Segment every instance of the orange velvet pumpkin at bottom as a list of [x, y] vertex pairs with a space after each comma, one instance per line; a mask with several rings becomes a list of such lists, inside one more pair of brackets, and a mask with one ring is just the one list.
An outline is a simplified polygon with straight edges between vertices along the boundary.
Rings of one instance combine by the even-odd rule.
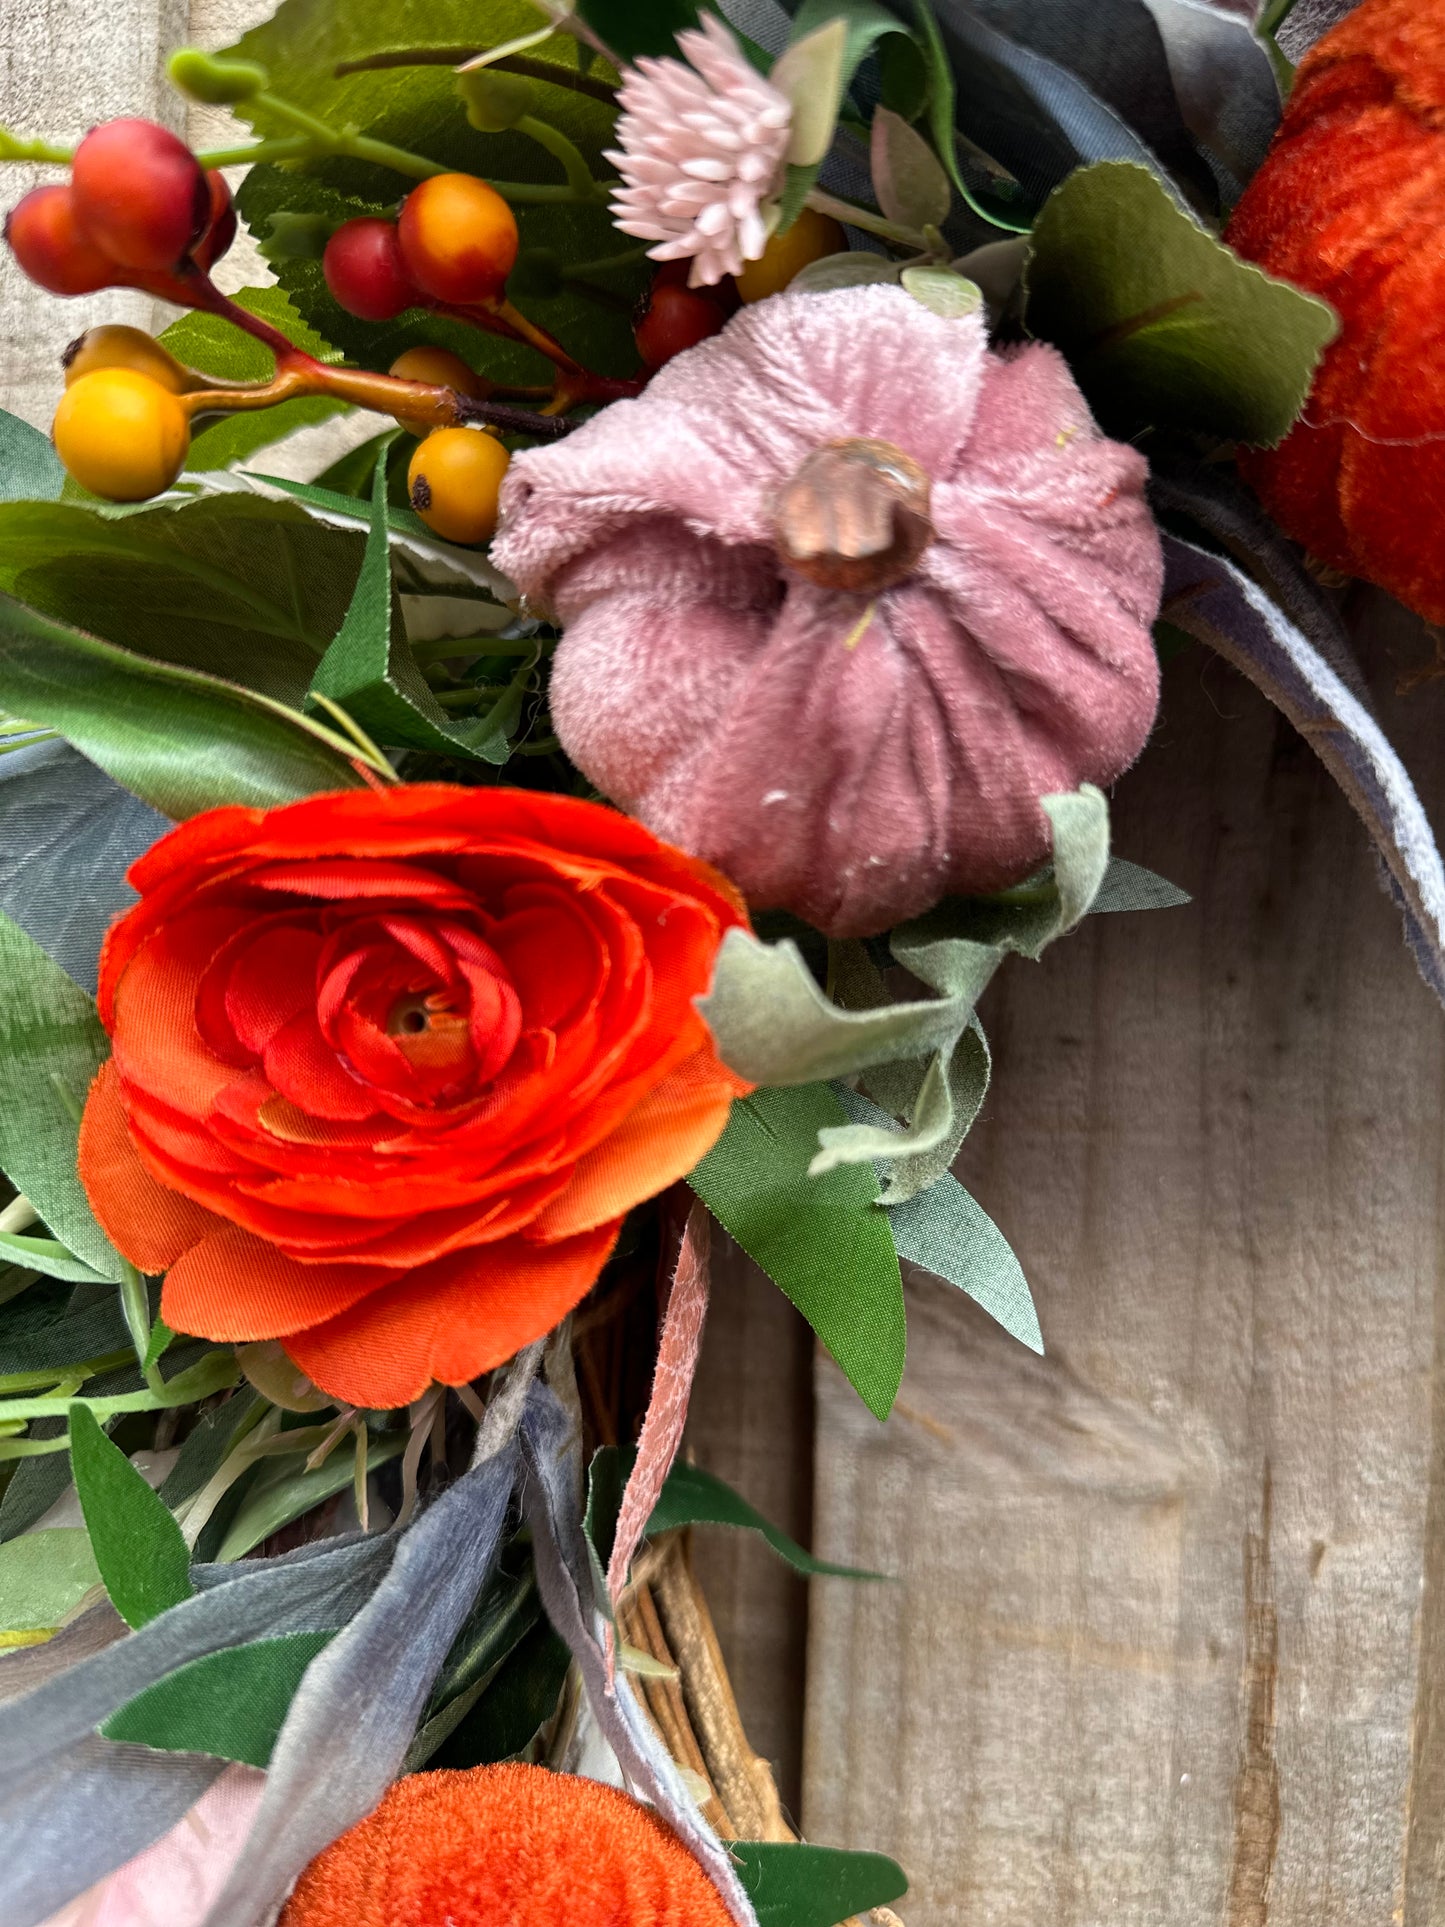
[[513, 1764], [415, 1774], [394, 1784], [373, 1813], [326, 1849], [302, 1874], [278, 1927], [732, 1927], [731, 1916], [708, 1877], [686, 1847], [648, 1808], [609, 1786], [536, 1766]]
[[1239, 467], [1275, 520], [1322, 561], [1379, 584], [1430, 620], [1445, 621], [1445, 4], [1440, 0], [1364, 0], [1302, 60], [1277, 139], [1235, 212], [1226, 239], [1244, 257], [1331, 302], [1341, 318], [1341, 332], [1325, 355], [1301, 420], [1277, 449], [1243, 452]]

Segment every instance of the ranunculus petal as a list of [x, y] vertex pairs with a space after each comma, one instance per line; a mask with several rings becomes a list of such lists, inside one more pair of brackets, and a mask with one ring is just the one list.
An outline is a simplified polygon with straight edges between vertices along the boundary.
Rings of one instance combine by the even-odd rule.
[[314, 1007], [316, 965], [323, 941], [318, 931], [282, 923], [267, 930], [229, 959], [225, 997], [226, 1014], [239, 1042], [255, 1056], [262, 1056], [274, 1036], [299, 1014]]
[[578, 1162], [570, 1185], [537, 1219], [533, 1234], [543, 1238], [567, 1237], [622, 1214], [687, 1174], [714, 1145], [725, 1127], [734, 1096], [745, 1086], [720, 1085], [710, 1056], [690, 1058], [638, 1103], [624, 1121]]
[[163, 1286], [161, 1314], [174, 1329], [223, 1342], [237, 1342], [284, 1337], [343, 1312], [396, 1274], [383, 1268], [299, 1263], [265, 1240], [227, 1224], [203, 1238], [171, 1266]]
[[556, 1243], [539, 1246], [519, 1238], [451, 1256], [370, 1294], [345, 1313], [285, 1339], [286, 1350], [301, 1370], [332, 1397], [372, 1409], [397, 1407], [417, 1398], [432, 1381], [461, 1385], [502, 1363], [553, 1326], [586, 1295], [615, 1243], [620, 1224], [613, 1222]]
[[335, 1121], [361, 1123], [375, 1116], [380, 1108], [374, 1094], [342, 1064], [321, 1033], [312, 1002], [273, 1036], [267, 1047], [264, 1060], [265, 1074], [277, 1092], [311, 1116]]
[[80, 1127], [78, 1169], [91, 1206], [103, 1230], [123, 1256], [147, 1273], [161, 1273], [199, 1240], [224, 1225], [224, 1221], [190, 1199], [158, 1183], [142, 1161], [131, 1135], [113, 1059], [103, 1065], [92, 1084]]

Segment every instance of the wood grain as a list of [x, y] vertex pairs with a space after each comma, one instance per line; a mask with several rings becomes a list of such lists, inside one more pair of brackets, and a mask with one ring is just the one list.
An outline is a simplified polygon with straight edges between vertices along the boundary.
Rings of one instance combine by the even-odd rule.
[[[1009, 964], [984, 1009], [996, 1060], [994, 1088], [959, 1171], [1017, 1245], [1035, 1290], [1049, 1356], [1035, 1360], [937, 1280], [912, 1280], [910, 1363], [895, 1418], [880, 1429], [825, 1360], [817, 1370], [816, 1550], [900, 1575], [895, 1588], [813, 1588], [803, 1813], [810, 1838], [894, 1852], [914, 1879], [904, 1913], [918, 1927], [1383, 1927], [1444, 1919], [1445, 1573], [1442, 1569], [1441, 1130], [1445, 1021], [1416, 975], [1358, 826], [1306, 748], [1237, 675], [1196, 649], [1171, 665], [1155, 742], [1114, 798], [1115, 848], [1192, 890], [1188, 909], [1096, 920], [1037, 965]], [[1431, 655], [1420, 629], [1379, 596], [1359, 595], [1355, 624], [1385, 718], [1438, 822], [1445, 821], [1445, 684], [1397, 698], [1395, 679]]]

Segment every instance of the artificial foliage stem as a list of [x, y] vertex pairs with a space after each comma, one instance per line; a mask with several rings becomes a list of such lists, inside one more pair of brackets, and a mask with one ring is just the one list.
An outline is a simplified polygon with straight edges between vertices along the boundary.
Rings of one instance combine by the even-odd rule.
[[889, 220], [884, 216], [836, 197], [815, 186], [808, 191], [804, 204], [815, 211], [894, 243], [901, 248], [921, 253], [930, 252], [930, 244], [926, 232]]

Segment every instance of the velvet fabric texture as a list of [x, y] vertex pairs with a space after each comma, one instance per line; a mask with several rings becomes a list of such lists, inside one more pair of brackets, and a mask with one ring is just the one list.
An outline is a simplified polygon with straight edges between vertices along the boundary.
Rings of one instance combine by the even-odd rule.
[[[993, 890], [1016, 881], [1046, 858], [1050, 839], [1040, 797], [1114, 779], [1138, 755], [1156, 711], [1158, 670], [1150, 632], [1162, 580], [1158, 537], [1144, 500], [1144, 459], [1100, 435], [1062, 357], [1040, 344], [1004, 357], [989, 351], [982, 317], [942, 318], [893, 285], [783, 295], [742, 311], [719, 336], [670, 362], [639, 399], [612, 405], [563, 442], [518, 455], [506, 483], [495, 560], [531, 599], [551, 605], [564, 628], [551, 683], [552, 718], [569, 756], [610, 796], [661, 834], [726, 870], [756, 908], [785, 907], [837, 937], [876, 933], [954, 893]], [[932, 540], [910, 575], [873, 597], [822, 588], [782, 567], [771, 527], [778, 491], [819, 446], [849, 437], [887, 441], [920, 466], [931, 485]]]
[[279, 1338], [300, 1368], [333, 1397], [365, 1408], [399, 1407], [435, 1381], [464, 1384], [549, 1330], [591, 1288], [628, 1210], [686, 1174], [723, 1131], [733, 1098], [749, 1087], [721, 1065], [692, 999], [707, 990], [722, 934], [743, 916], [727, 881], [611, 809], [559, 795], [432, 784], [319, 796], [267, 812], [235, 806], [199, 814], [163, 837], [128, 873], [141, 899], [111, 930], [102, 952], [98, 1005], [115, 1050], [94, 1081], [81, 1127], [79, 1167], [93, 1210], [117, 1248], [147, 1273], [167, 1272], [161, 1312], [173, 1329], [225, 1341]]
[[731, 1918], [711, 1881], [683, 1844], [645, 1806], [609, 1786], [536, 1766], [505, 1765], [410, 1775], [393, 1786], [375, 1812], [330, 1847], [304, 1872], [281, 1918], [280, 1927], [511, 1927], [732, 1927]]
[[1239, 465], [1272, 516], [1319, 559], [1379, 584], [1431, 621], [1445, 621], [1445, 9], [1431, 0], [1365, 0], [1304, 57], [1271, 153], [1238, 206], [1227, 236], [1239, 253], [1331, 302], [1341, 316], [1342, 331], [1325, 355], [1302, 419], [1276, 450], [1245, 451]]

